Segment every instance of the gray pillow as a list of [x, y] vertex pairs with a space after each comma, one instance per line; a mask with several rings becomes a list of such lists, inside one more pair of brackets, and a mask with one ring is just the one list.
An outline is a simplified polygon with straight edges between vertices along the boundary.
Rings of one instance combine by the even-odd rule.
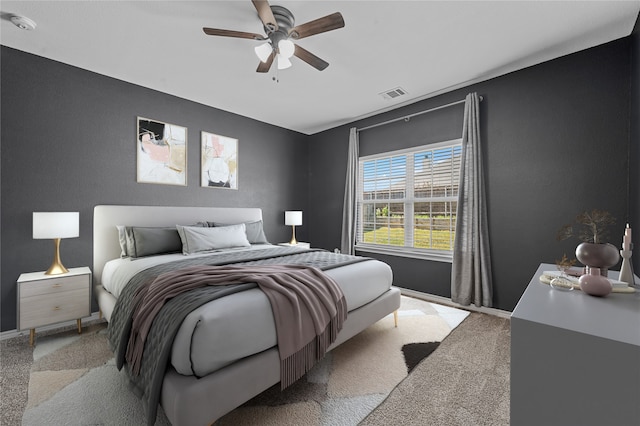
[[182, 249], [182, 242], [176, 228], [174, 227], [137, 227], [125, 226], [124, 230], [126, 242], [126, 251], [127, 255], [133, 258], [162, 254], [180, 252]]
[[[121, 255], [122, 258], [131, 257], [139, 257], [157, 254], [181, 252], [182, 248], [182, 243], [175, 227], [140, 227], [117, 225]], [[193, 227], [208, 227], [207, 222], [197, 222]]]
[[249, 247], [250, 245], [246, 235], [244, 223], [236, 225], [208, 228], [184, 226], [177, 225], [176, 227], [182, 242], [182, 252], [186, 255], [204, 251], [238, 247]]
[[[246, 229], [246, 233], [249, 243], [254, 244], [267, 244], [269, 243], [263, 230], [263, 224], [262, 220], [251, 222], [244, 222]], [[217, 227], [228, 226], [233, 224], [227, 224], [216, 222], [208, 222], [209, 226]]]

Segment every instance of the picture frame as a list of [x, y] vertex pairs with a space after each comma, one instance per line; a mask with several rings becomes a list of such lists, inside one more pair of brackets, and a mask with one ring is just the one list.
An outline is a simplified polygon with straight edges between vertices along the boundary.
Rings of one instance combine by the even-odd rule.
[[182, 126], [142, 117], [137, 117], [137, 182], [158, 184], [187, 186], [187, 128]]
[[201, 175], [200, 179], [202, 187], [238, 190], [238, 139], [204, 131], [201, 131]]

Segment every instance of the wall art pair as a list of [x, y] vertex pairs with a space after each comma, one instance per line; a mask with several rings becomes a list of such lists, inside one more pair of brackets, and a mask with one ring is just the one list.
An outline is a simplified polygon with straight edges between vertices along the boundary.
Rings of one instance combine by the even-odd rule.
[[[137, 183], [148, 183], [187, 186], [187, 128], [172, 124], [146, 118], [137, 117]], [[201, 131], [200, 146], [200, 185], [204, 187], [217, 188], [238, 189], [238, 140], [209, 132]]]

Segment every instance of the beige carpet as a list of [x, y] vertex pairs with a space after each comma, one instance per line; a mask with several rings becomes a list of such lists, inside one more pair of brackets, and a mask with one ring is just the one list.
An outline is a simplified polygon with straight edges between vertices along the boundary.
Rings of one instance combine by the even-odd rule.
[[[392, 316], [388, 316], [334, 350], [305, 377], [282, 393], [277, 385], [217, 421], [216, 425], [356, 425], [381, 403], [408, 373], [402, 353], [403, 345], [416, 342], [440, 342], [467, 316], [468, 312], [403, 297], [398, 328], [394, 328]], [[125, 374], [116, 370], [106, 342], [105, 327], [102, 323], [81, 334], [63, 333], [39, 338], [33, 354], [34, 360], [30, 375], [27, 406], [22, 419], [22, 425], [62, 424], [69, 425], [131, 425], [144, 424], [145, 420], [140, 401], [128, 391]], [[155, 423], [162, 426], [169, 423], [160, 409]]]
[[444, 340], [437, 350], [419, 364], [406, 379], [401, 382], [383, 403], [362, 422], [361, 426], [414, 425], [479, 426], [483, 425], [500, 426], [509, 426], [510, 364], [510, 320], [473, 312], [465, 321]]

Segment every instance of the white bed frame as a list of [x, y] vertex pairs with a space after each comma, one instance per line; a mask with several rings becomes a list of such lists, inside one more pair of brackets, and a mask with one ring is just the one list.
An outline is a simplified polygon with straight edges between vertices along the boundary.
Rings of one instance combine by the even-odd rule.
[[[171, 366], [167, 371], [162, 387], [161, 404], [165, 413], [173, 425], [202, 425], [211, 424], [219, 418], [280, 381], [280, 364], [278, 351], [276, 347], [243, 359], [202, 378], [180, 375]], [[215, 221], [225, 223], [235, 223], [262, 219], [262, 211], [258, 208], [182, 207], [150, 206], [127, 206], [101, 205], [94, 208], [93, 269], [94, 291], [101, 313], [109, 321], [116, 299], [101, 286], [102, 271], [106, 262], [119, 257], [121, 252], [116, 225], [139, 226], [173, 226], [177, 224], [191, 224], [201, 221]], [[388, 291], [368, 304], [350, 312], [342, 330], [330, 349], [349, 339], [385, 316], [396, 311], [400, 305], [400, 290], [393, 287]]]

